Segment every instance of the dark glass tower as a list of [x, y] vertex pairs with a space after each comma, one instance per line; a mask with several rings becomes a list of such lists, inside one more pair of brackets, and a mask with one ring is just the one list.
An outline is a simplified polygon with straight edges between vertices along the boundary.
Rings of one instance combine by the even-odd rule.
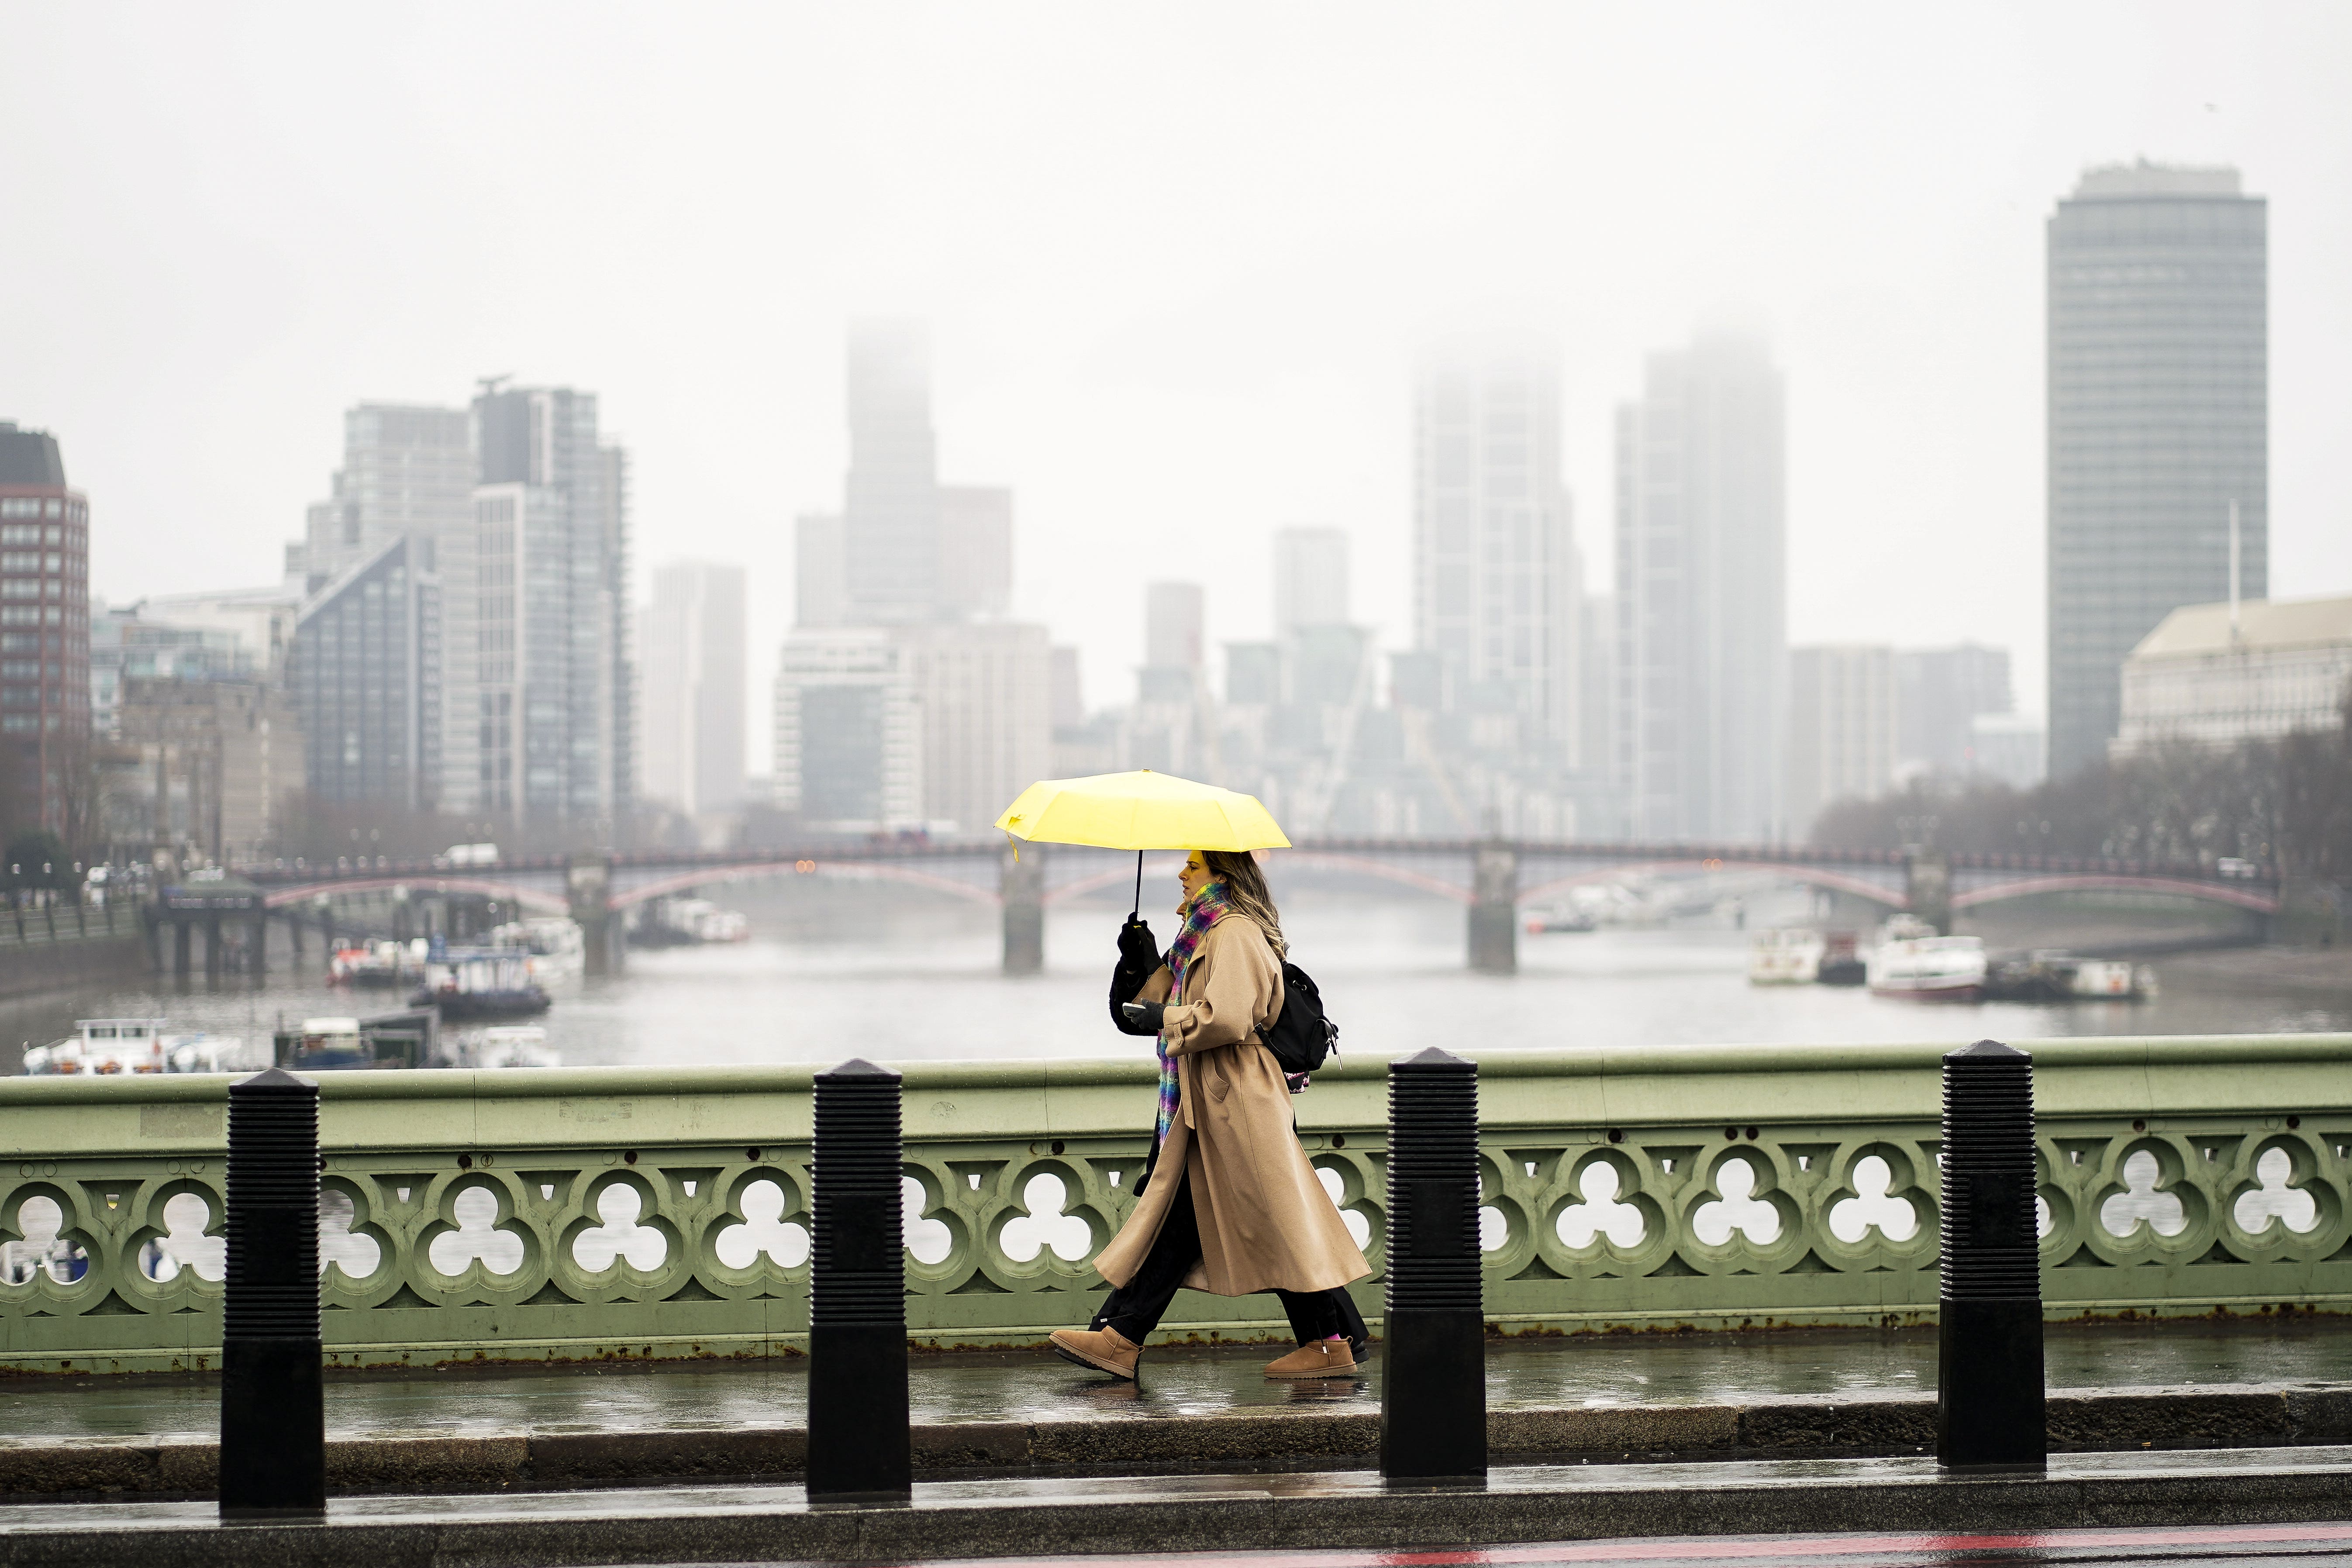
[[2061, 777], [2103, 756], [2120, 722], [2120, 667], [2133, 647], [2177, 606], [2226, 599], [2230, 587], [2230, 505], [2239, 507], [2243, 595], [2267, 596], [2266, 202], [2242, 195], [2235, 170], [2168, 168], [2144, 163], [2089, 171], [2048, 221], [2048, 622], [2051, 776]]

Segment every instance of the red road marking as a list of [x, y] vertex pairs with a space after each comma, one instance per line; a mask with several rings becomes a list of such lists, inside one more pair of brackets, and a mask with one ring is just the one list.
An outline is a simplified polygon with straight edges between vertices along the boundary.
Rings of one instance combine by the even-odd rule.
[[[1205, 1568], [1404, 1568], [1543, 1563], [1828, 1558], [1878, 1553], [1917, 1553], [2066, 1547], [2171, 1547], [2352, 1541], [2352, 1523], [2189, 1528], [2168, 1531], [2073, 1531], [1998, 1535], [1921, 1535], [1574, 1542], [1427, 1552], [1264, 1553], [1166, 1553], [1156, 1559]], [[1150, 1553], [1117, 1553], [1059, 1558], [966, 1560], [991, 1568], [1062, 1568], [1076, 1563], [1154, 1560]], [[952, 1564], [932, 1563], [913, 1568], [955, 1568]]]

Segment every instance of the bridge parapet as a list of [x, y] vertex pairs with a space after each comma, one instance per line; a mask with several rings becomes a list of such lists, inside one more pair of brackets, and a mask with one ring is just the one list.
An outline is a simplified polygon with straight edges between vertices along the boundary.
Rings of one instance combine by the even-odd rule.
[[[773, 1355], [805, 1347], [811, 1068], [323, 1074], [327, 1355], [338, 1364]], [[1948, 1044], [1479, 1052], [1486, 1309], [1501, 1332], [1931, 1322], [1937, 1310], [1938, 1058]], [[2046, 1310], [2051, 1317], [2352, 1312], [2352, 1036], [2033, 1041]], [[0, 1366], [26, 1372], [147, 1371], [217, 1365], [226, 1078], [1, 1079], [0, 1124]], [[908, 1333], [936, 1346], [1025, 1344], [1087, 1317], [1102, 1289], [1086, 1262], [1126, 1217], [1149, 1134], [1154, 1068], [1141, 1053], [1118, 1060], [906, 1065]], [[1384, 1061], [1355, 1059], [1297, 1100], [1302, 1141], [1379, 1270], [1383, 1230]], [[1267, 1300], [1185, 1296], [1170, 1332], [1244, 1339], [1285, 1333]], [[1358, 1294], [1377, 1324], [1379, 1273]], [[52, 1266], [58, 1240], [81, 1256]]]

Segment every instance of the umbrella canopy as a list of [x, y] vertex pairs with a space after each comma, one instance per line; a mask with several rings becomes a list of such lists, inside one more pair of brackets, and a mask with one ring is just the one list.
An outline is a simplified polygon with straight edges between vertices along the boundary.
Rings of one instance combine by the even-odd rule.
[[1289, 847], [1289, 841], [1262, 804], [1254, 796], [1147, 770], [1073, 779], [1040, 781], [1023, 792], [994, 826], [1022, 839], [1128, 850], [1187, 849], [1234, 851]]

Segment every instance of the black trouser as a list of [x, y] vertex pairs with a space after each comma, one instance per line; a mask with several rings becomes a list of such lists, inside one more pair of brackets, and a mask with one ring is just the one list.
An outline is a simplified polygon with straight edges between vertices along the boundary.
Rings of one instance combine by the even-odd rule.
[[[1156, 1329], [1183, 1281], [1203, 1255], [1187, 1173], [1180, 1173], [1178, 1191], [1149, 1254], [1127, 1285], [1114, 1289], [1094, 1318], [1093, 1329], [1111, 1328], [1137, 1345]], [[1276, 1289], [1299, 1345], [1339, 1335], [1347, 1338], [1360, 1357], [1367, 1346], [1368, 1330], [1350, 1295], [1343, 1287], [1307, 1292]]]

